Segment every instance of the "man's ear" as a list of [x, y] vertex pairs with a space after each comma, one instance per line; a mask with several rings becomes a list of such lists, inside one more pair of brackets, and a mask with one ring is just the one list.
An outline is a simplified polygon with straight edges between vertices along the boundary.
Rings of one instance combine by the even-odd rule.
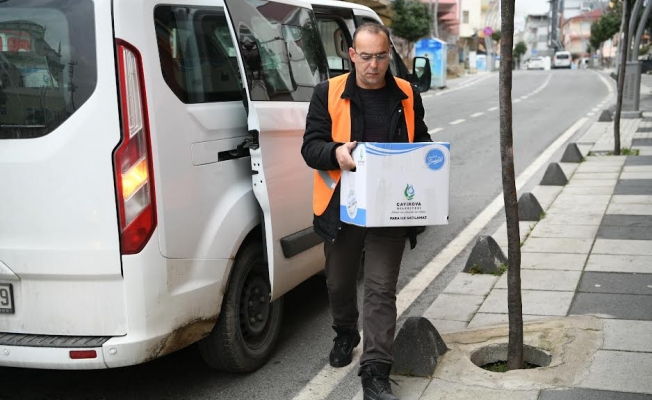
[[349, 48], [349, 59], [350, 57], [351, 61], [353, 61], [355, 56], [355, 52], [354, 48], [350, 47]]

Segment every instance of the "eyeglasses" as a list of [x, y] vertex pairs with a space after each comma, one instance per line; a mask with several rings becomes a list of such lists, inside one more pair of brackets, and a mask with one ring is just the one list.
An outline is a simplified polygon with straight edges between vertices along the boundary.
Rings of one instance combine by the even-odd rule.
[[373, 60], [375, 57], [378, 62], [382, 62], [387, 60], [390, 59], [391, 55], [389, 52], [384, 52], [375, 54], [363, 53], [359, 53], [354, 49], [354, 53], [364, 62], [369, 62]]

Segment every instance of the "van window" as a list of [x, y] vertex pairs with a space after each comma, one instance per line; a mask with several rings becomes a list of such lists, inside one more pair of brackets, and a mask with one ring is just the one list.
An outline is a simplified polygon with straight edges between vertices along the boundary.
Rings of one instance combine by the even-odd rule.
[[219, 7], [206, 8], [181, 6], [157, 6], [154, 11], [154, 17], [159, 56], [163, 78], [174, 94], [183, 102], [189, 104], [213, 102], [234, 101], [242, 99], [242, 84], [237, 64], [236, 53], [223, 9]]
[[350, 71], [351, 67], [351, 62], [348, 54], [350, 35], [345, 25], [341, 26], [334, 19], [324, 19], [318, 18], [317, 22], [322, 42], [324, 45], [331, 77], [343, 74]]
[[41, 137], [53, 131], [86, 102], [93, 92], [97, 82], [94, 8], [91, 0], [0, 0], [0, 139], [20, 139]]
[[238, 43], [244, 62], [250, 93], [252, 100], [267, 101], [310, 101], [314, 87], [328, 77], [328, 64], [314, 15], [311, 10], [287, 4], [249, 0], [240, 0], [238, 7], [230, 7], [229, 11], [233, 21], [233, 25], [237, 31]]

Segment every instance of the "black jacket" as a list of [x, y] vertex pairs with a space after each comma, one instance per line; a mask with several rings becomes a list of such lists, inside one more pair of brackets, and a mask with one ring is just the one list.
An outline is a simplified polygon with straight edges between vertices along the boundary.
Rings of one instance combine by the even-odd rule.
[[[329, 81], [325, 81], [316, 86], [309, 107], [301, 152], [308, 166], [317, 170], [339, 170], [339, 165], [335, 156], [335, 149], [342, 144], [333, 142], [331, 127], [331, 119], [328, 110], [328, 101]], [[401, 101], [408, 98], [407, 94], [402, 91], [388, 70], [386, 77], [386, 84], [389, 90], [391, 115], [390, 120], [390, 142], [408, 142], [407, 127]], [[341, 224], [339, 214], [340, 190], [340, 184], [338, 184], [327, 208], [323, 214], [314, 218], [314, 229], [324, 240], [334, 241]], [[362, 141], [364, 129], [364, 119], [357, 90], [355, 70], [348, 77], [342, 97], [351, 101], [351, 141]], [[430, 142], [431, 139], [424, 121], [424, 110], [422, 100], [417, 90], [413, 87], [414, 108], [415, 142]], [[411, 244], [415, 244], [414, 233], [410, 233]]]

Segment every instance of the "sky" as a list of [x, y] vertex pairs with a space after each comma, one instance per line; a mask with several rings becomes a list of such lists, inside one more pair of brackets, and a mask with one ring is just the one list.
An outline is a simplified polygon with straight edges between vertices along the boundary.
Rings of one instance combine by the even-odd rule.
[[549, 11], [550, 5], [547, 0], [515, 0], [515, 25], [516, 31], [524, 30], [525, 20], [525, 16], [529, 14], [543, 14]]

